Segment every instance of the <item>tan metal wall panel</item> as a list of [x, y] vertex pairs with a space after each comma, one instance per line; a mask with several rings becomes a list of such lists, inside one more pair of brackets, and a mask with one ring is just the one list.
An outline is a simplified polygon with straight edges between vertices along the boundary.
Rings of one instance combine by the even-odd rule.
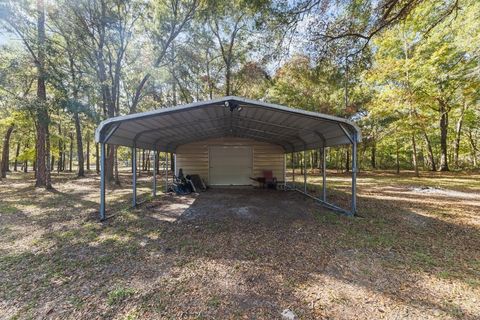
[[253, 147], [253, 176], [263, 176], [263, 170], [272, 170], [274, 175], [279, 181], [284, 179], [284, 151], [282, 147], [254, 140], [240, 138], [226, 137], [224, 138], [211, 139], [187, 144], [179, 146], [176, 151], [176, 165], [177, 175], [179, 167], [183, 169], [184, 174], [199, 174], [208, 184], [209, 156], [209, 146], [214, 145], [249, 146]]

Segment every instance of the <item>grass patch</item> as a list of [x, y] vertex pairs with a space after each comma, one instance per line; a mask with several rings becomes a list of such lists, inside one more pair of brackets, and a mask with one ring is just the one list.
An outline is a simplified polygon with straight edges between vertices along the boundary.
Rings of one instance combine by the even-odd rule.
[[122, 302], [135, 294], [135, 290], [131, 288], [118, 288], [108, 293], [107, 300], [107, 304], [111, 306], [114, 305], [118, 304]]
[[168, 293], [167, 293], [161, 289], [160, 290], [149, 293], [141, 297], [140, 309], [143, 311], [158, 313], [165, 311], [167, 307], [167, 302]]
[[454, 277], [454, 273], [453, 275], [450, 271], [445, 270], [438, 272], [438, 277], [442, 279], [449, 279]]
[[204, 251], [205, 249], [197, 242], [191, 239], [181, 239], [178, 245], [179, 251], [179, 252], [186, 253], [200, 253]]
[[319, 223], [326, 224], [330, 224], [337, 225], [341, 224], [340, 215], [332, 212], [319, 211], [314, 213], [315, 218]]
[[7, 215], [19, 213], [21, 211], [15, 207], [5, 203], [0, 203], [0, 214], [7, 214]]
[[220, 297], [215, 295], [216, 296], [211, 297], [207, 302], [207, 306], [214, 308], [218, 308], [221, 304], [221, 299]]
[[430, 254], [419, 251], [415, 251], [413, 254], [413, 261], [420, 266], [427, 267], [433, 267], [437, 266], [437, 262]]
[[245, 253], [246, 258], [249, 260], [256, 260], [260, 258], [260, 256], [258, 252], [256, 250], [252, 249], [247, 249]]
[[389, 233], [382, 233], [378, 234], [365, 234], [363, 240], [364, 246], [373, 248], [382, 247], [391, 247], [395, 244], [396, 240], [396, 238], [393, 234]]
[[79, 310], [83, 307], [84, 303], [83, 299], [77, 296], [73, 296], [68, 299], [69, 304], [73, 306], [74, 309]]
[[480, 279], [476, 278], [469, 278], [465, 279], [465, 282], [470, 286], [474, 288], [480, 288]]
[[465, 315], [465, 314], [461, 307], [452, 303], [448, 302], [444, 304], [444, 306], [447, 313], [451, 316], [455, 318], [460, 319], [464, 317]]

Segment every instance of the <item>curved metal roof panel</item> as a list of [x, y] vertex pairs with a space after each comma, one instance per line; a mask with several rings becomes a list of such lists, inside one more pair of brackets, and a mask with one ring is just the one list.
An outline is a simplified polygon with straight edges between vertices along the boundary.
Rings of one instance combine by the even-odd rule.
[[163, 151], [174, 152], [179, 145], [211, 138], [227, 136], [249, 138], [282, 146], [286, 152], [309, 150], [325, 146], [332, 146], [346, 144], [351, 144], [354, 140], [361, 142], [361, 131], [354, 123], [345, 119], [338, 117], [233, 96], [222, 97], [222, 98], [155, 110], [151, 111], [110, 118], [100, 123], [96, 130], [95, 137], [97, 142]]

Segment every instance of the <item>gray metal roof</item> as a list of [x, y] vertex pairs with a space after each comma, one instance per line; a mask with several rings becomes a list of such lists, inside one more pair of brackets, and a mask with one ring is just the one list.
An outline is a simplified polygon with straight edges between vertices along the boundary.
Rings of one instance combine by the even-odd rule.
[[[354, 138], [360, 143], [361, 137], [360, 129], [353, 123], [345, 119], [333, 116], [232, 96], [222, 98], [155, 110], [146, 112], [110, 118], [100, 123], [95, 134], [96, 141], [111, 144], [163, 151], [174, 152], [179, 145], [207, 139], [227, 136], [232, 137], [249, 138], [282, 146], [286, 152], [309, 150], [325, 146], [332, 146], [346, 144], [351, 144]], [[226, 105], [227, 101], [229, 106], [233, 105], [239, 107], [232, 111]]]

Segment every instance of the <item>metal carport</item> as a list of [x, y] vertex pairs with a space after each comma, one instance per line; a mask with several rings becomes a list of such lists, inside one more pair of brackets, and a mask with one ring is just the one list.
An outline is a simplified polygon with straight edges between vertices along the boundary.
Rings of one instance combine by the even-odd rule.
[[[155, 110], [151, 111], [110, 118], [100, 123], [95, 133], [95, 139], [100, 145], [101, 182], [100, 205], [100, 219], [105, 220], [105, 144], [132, 147], [132, 163], [136, 162], [136, 148], [174, 153], [177, 147], [183, 144], [206, 139], [226, 136], [252, 139], [278, 145], [284, 149], [285, 154], [321, 148], [323, 157], [323, 191], [322, 198], [315, 198], [322, 204], [330, 208], [351, 215], [356, 214], [357, 143], [361, 141], [361, 131], [354, 123], [342, 118], [234, 96], [227, 96], [222, 98]], [[340, 208], [328, 202], [326, 192], [325, 147], [352, 144], [352, 197], [350, 211]], [[136, 170], [133, 170], [133, 205], [136, 205]], [[293, 186], [295, 190], [302, 192], [309, 196], [306, 186], [306, 170], [304, 170], [304, 186], [303, 191]], [[154, 169], [153, 181], [154, 195], [156, 191], [156, 177]]]

